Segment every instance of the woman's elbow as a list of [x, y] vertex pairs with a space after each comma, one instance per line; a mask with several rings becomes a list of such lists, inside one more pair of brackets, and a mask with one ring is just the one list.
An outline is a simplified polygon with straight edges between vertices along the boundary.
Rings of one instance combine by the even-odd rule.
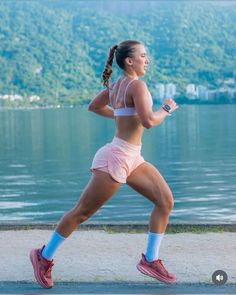
[[142, 121], [142, 126], [143, 124], [144, 128], [149, 129], [158, 125], [162, 123], [163, 120], [161, 118], [149, 117], [151, 118], [147, 118]]
[[90, 102], [87, 107], [88, 111], [94, 111], [95, 109], [95, 108], [92, 102]]
[[143, 127], [147, 129], [149, 129], [153, 127], [154, 126], [152, 120], [146, 120], [142, 122]]

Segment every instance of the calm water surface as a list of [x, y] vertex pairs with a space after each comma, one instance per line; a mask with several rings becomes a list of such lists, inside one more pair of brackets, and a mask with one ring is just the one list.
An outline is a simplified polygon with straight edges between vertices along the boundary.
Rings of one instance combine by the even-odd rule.
[[[75, 109], [17, 110], [0, 110], [0, 222], [17, 221], [45, 221], [56, 222], [63, 214], [67, 210], [73, 206], [90, 177], [89, 169], [94, 154], [99, 147], [112, 140], [114, 129], [113, 121], [97, 116], [83, 107]], [[188, 222], [209, 223], [236, 223], [236, 217], [236, 105], [212, 106], [182, 106], [172, 117], [168, 117], [163, 124], [150, 130], [146, 130], [143, 139], [143, 147], [142, 152], [145, 159], [155, 165], [163, 175], [173, 192], [175, 200], [175, 206], [170, 219], [172, 223]], [[153, 206], [150, 202], [129, 188], [124, 184], [113, 198], [104, 205], [90, 220], [98, 222], [146, 222]]]

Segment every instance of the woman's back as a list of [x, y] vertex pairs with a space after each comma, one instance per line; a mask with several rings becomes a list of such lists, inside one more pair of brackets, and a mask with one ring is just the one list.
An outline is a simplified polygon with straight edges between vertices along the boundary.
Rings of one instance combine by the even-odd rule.
[[137, 113], [135, 107], [132, 95], [133, 94], [135, 81], [138, 79], [132, 79], [126, 76], [121, 76], [118, 80], [109, 87], [109, 95], [110, 103], [113, 108], [116, 125], [116, 136], [134, 144], [141, 144], [141, 137], [144, 129], [140, 121]]

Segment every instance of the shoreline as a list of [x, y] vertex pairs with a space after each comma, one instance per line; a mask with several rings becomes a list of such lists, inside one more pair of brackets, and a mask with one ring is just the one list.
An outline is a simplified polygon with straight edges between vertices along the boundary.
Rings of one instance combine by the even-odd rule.
[[[226, 232], [236, 232], [236, 224], [198, 223], [175, 223], [171, 224], [168, 224], [167, 228], [166, 233], [172, 234], [177, 233], [187, 233], [189, 232], [194, 233], [198, 233], [215, 232], [219, 233]], [[89, 222], [81, 225], [76, 231], [102, 230], [111, 233], [121, 232], [134, 233], [143, 233], [147, 232], [148, 228], [148, 224], [146, 223], [103, 223]], [[19, 231], [30, 230], [50, 230], [55, 229], [56, 223], [44, 222], [33, 222], [29, 223], [25, 222], [20, 223], [10, 222], [2, 222], [0, 225], [0, 231], [6, 231], [15, 230]]]

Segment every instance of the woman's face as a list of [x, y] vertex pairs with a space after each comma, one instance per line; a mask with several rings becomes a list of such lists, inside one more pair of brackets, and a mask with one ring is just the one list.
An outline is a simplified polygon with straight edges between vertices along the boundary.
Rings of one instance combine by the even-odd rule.
[[145, 74], [148, 67], [149, 61], [145, 47], [141, 44], [133, 46], [135, 49], [133, 53], [133, 57], [131, 58], [127, 58], [127, 64], [137, 75], [138, 76], [142, 76]]

